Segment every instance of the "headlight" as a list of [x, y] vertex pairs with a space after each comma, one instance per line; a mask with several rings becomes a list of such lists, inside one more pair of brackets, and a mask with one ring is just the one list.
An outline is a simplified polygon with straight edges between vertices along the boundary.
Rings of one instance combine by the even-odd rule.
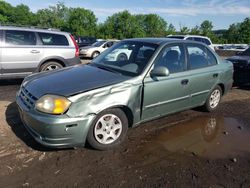
[[39, 111], [46, 113], [53, 114], [62, 114], [66, 111], [67, 111], [71, 103], [68, 99], [62, 96], [50, 95], [45, 95], [39, 99], [36, 103], [35, 108]]

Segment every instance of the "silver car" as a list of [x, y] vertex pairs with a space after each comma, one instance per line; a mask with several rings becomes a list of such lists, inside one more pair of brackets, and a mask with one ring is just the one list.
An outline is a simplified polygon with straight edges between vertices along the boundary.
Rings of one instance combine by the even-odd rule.
[[69, 66], [77, 64], [80, 64], [79, 53], [79, 49], [72, 35], [66, 32], [57, 31], [53, 30], [39, 29], [19, 27], [7, 26], [0, 26], [0, 78], [22, 78], [32, 73], [51, 70]]
[[117, 40], [101, 40], [103, 41], [98, 41], [94, 43], [90, 46], [81, 47], [80, 50], [80, 57], [84, 57], [93, 58], [97, 57], [98, 55], [107, 49], [111, 47], [111, 46], [117, 42]]

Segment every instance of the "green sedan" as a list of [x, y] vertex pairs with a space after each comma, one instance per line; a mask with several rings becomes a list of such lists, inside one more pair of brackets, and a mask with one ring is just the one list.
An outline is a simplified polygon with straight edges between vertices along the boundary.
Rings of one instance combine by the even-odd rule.
[[[16, 99], [23, 124], [36, 141], [48, 147], [71, 147], [84, 146], [87, 141], [94, 149], [105, 150], [110, 149], [118, 145], [125, 139], [128, 128], [136, 126], [143, 122], [149, 121], [166, 115], [201, 106], [207, 111], [215, 110], [218, 106], [222, 96], [226, 94], [232, 85], [233, 65], [229, 62], [221, 59], [207, 46], [199, 42], [160, 38], [145, 38], [141, 39], [129, 39], [119, 42], [101, 54], [89, 64], [70, 67], [58, 70], [30, 75], [25, 78], [17, 94]], [[114, 60], [109, 58], [114, 54], [118, 55], [126, 52], [126, 58]]]

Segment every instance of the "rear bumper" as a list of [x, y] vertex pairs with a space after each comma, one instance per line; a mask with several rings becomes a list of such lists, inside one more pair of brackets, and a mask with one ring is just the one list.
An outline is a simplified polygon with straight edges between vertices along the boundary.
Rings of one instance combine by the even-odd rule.
[[59, 148], [65, 148], [69, 147], [84, 146], [85, 142], [90, 126], [95, 116], [91, 116], [76, 118], [71, 118], [65, 115], [55, 116], [40, 113], [33, 110], [27, 110], [27, 109], [17, 95], [16, 101], [18, 105], [20, 117], [22, 121], [24, 126], [34, 139], [41, 144], [48, 147]]

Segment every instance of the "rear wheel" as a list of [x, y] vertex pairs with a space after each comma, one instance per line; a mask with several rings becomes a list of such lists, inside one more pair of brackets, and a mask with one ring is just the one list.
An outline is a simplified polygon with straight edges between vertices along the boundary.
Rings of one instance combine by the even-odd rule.
[[97, 115], [97, 116], [90, 128], [87, 138], [88, 143], [94, 148], [100, 150], [106, 150], [111, 149], [116, 146], [120, 144], [124, 139], [125, 138], [128, 127], [128, 121], [126, 116], [123, 111], [117, 108], [113, 108], [115, 109], [109, 109], [104, 111]]
[[206, 102], [203, 107], [205, 111], [209, 111], [208, 112], [215, 110], [218, 106], [221, 100], [222, 92], [221, 88], [220, 86], [216, 86], [209, 95], [209, 96], [206, 101]]
[[41, 72], [46, 71], [54, 70], [59, 69], [63, 67], [60, 63], [52, 61], [48, 61], [50, 62], [47, 62], [42, 65], [40, 70]]

